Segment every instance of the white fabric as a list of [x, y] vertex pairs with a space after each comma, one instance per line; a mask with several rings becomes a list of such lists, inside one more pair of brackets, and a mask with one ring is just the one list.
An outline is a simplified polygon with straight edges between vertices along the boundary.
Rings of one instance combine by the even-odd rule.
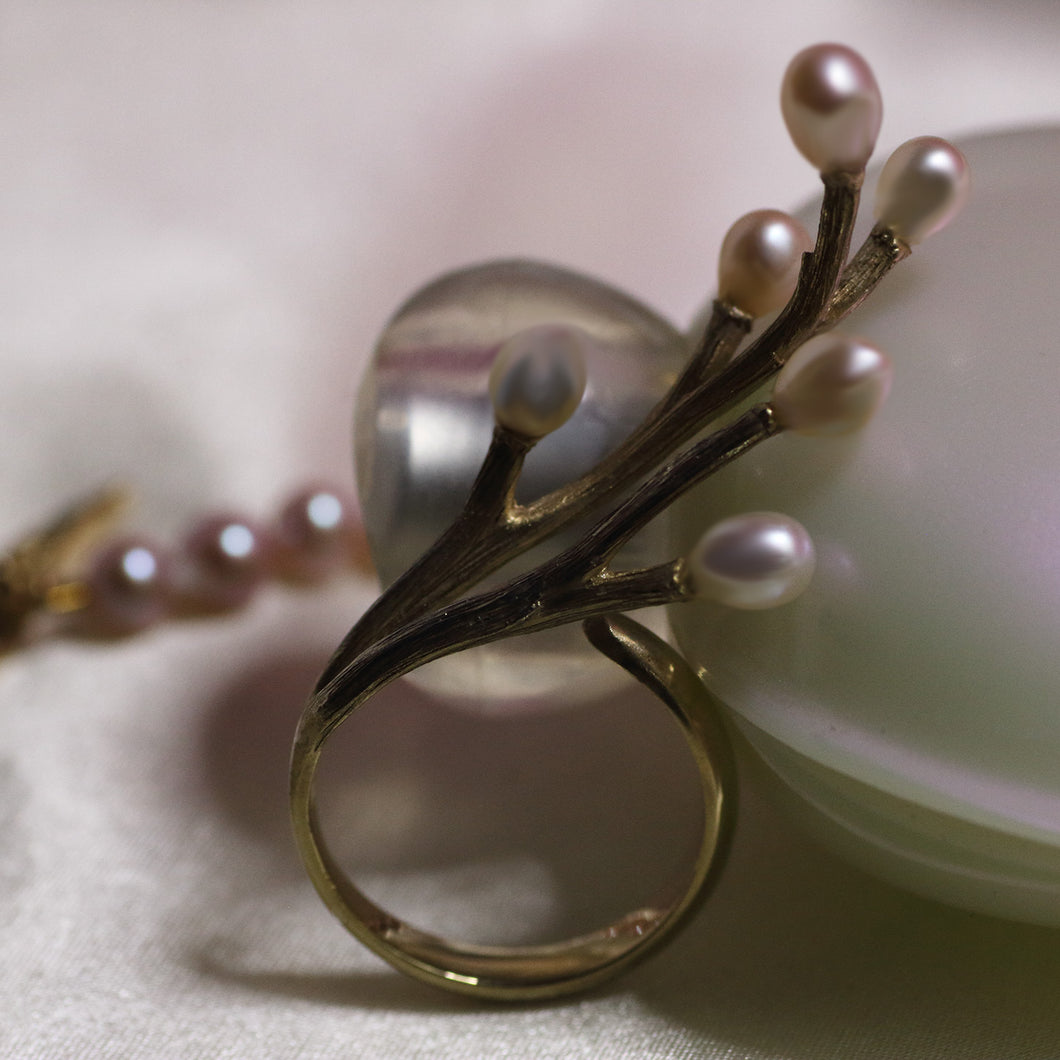
[[[87, 487], [118, 477], [139, 488], [138, 524], [172, 539], [189, 515], [229, 504], [261, 514], [305, 477], [348, 479], [349, 419], [356, 380], [378, 329], [406, 293], [444, 269], [497, 255], [540, 256], [608, 278], [686, 323], [712, 287], [715, 250], [730, 220], [751, 208], [799, 203], [816, 179], [788, 143], [776, 105], [780, 72], [795, 49], [824, 38], [853, 44], [872, 62], [886, 99], [882, 151], [916, 134], [965, 132], [1060, 118], [1060, 8], [1048, 2], [865, 0], [722, 4], [612, 0], [189, 3], [176, 0], [7, 0], [0, 15], [0, 351], [0, 530], [10, 539]], [[950, 911], [888, 889], [814, 849], [761, 801], [752, 769], [733, 862], [716, 895], [677, 944], [608, 990], [552, 1006], [474, 1006], [406, 981], [359, 948], [330, 918], [299, 871], [285, 820], [285, 765], [291, 731], [312, 673], [373, 593], [366, 581], [315, 594], [271, 591], [240, 620], [177, 625], [117, 646], [53, 643], [3, 661], [0, 671], [0, 1056], [28, 1060], [76, 1057], [705, 1058], [1046, 1060], [1060, 1053], [1060, 935]], [[674, 747], [632, 700], [616, 733], [594, 739], [608, 713], [478, 723], [400, 691], [351, 751], [358, 769], [336, 782], [337, 797], [355, 804], [347, 844], [363, 843], [365, 883], [424, 922], [532, 930], [627, 897], [649, 856], [671, 846], [681, 796], [667, 791]]]

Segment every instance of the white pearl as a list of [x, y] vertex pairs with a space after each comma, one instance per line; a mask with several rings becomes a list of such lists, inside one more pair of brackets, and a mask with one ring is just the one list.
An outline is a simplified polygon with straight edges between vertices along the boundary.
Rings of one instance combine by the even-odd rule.
[[757, 512], [739, 515], [719, 522], [705, 533], [689, 555], [688, 568], [695, 595], [741, 610], [758, 610], [775, 607], [793, 600], [805, 590], [811, 580], [815, 563], [813, 544], [805, 528], [790, 517], [770, 512]]
[[799, 52], [788, 66], [782, 82], [781, 109], [790, 135], [797, 149], [822, 173], [861, 173], [872, 153], [882, 120], [882, 99], [872, 70], [861, 56], [851, 49], [839, 44], [819, 44]]
[[948, 225], [961, 210], [967, 200], [970, 188], [969, 168], [962, 153], [946, 141], [936, 137], [925, 136], [912, 139], [900, 146], [888, 159], [879, 176], [875, 200], [875, 215], [878, 221], [892, 231], [896, 237], [909, 245], [915, 245]]
[[771, 401], [775, 417], [784, 428], [804, 435], [835, 435], [849, 433], [865, 425], [886, 397], [891, 385], [892, 369], [889, 358], [874, 346], [862, 340], [836, 333], [826, 333], [812, 338], [794, 353], [779, 374]]
[[562, 426], [579, 406], [586, 385], [585, 346], [589, 338], [576, 328], [562, 325], [541, 325], [522, 331], [503, 344], [496, 355], [489, 379], [489, 389], [497, 422], [509, 430], [531, 438], [540, 438]]
[[777, 210], [763, 209], [746, 214], [732, 225], [723, 241], [719, 257], [719, 299], [732, 305], [753, 317], [761, 316], [779, 309], [789, 300], [795, 289], [803, 253], [812, 251], [813, 243], [804, 226], [789, 215]]

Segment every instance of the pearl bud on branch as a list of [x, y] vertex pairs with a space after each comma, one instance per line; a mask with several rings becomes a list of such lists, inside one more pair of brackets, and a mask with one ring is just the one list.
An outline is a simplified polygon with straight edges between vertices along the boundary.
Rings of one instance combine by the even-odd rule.
[[815, 554], [811, 538], [803, 526], [792, 518], [778, 513], [759, 512], [739, 515], [719, 522], [704, 534], [687, 558], [688, 570], [695, 596], [743, 610], [761, 610], [787, 603], [802, 593], [811, 581], [815, 566]]
[[880, 174], [875, 199], [875, 214], [877, 221], [907, 245], [915, 245], [948, 225], [964, 206], [970, 190], [969, 168], [963, 154], [947, 141], [936, 137], [926, 136], [912, 139], [902, 145], [889, 157]]
[[874, 346], [857, 338], [831, 333], [813, 337], [795, 352], [778, 375], [771, 402], [775, 417], [782, 427], [806, 435], [839, 435], [858, 429], [866, 423], [886, 397], [891, 384], [892, 368], [889, 358]]
[[813, 242], [801, 223], [782, 211], [765, 209], [751, 212], [738, 219], [730, 228], [723, 241], [719, 257], [719, 300], [733, 306], [752, 317], [762, 316], [781, 308], [794, 293], [803, 254], [812, 250]]
[[586, 366], [585, 347], [589, 340], [584, 332], [569, 326], [545, 325], [527, 329], [515, 335], [500, 347], [493, 364], [489, 380], [489, 390], [497, 423], [517, 434], [537, 439], [561, 427], [579, 406], [586, 384]]
[[882, 98], [872, 70], [858, 53], [840, 44], [826, 43], [806, 48], [794, 57], [784, 75], [781, 91], [781, 110], [790, 135], [797, 149], [824, 175], [840, 173], [857, 174], [862, 173], [874, 148], [882, 120]]

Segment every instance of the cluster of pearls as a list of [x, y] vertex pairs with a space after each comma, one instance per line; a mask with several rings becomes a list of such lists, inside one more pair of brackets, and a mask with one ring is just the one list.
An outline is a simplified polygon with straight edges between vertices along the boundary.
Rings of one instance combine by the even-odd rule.
[[[861, 55], [842, 45], [829, 43], [812, 46], [797, 54], [786, 71], [781, 88], [782, 114], [796, 148], [825, 176], [840, 174], [861, 175], [872, 153], [882, 121], [882, 99], [873, 73]], [[944, 228], [960, 211], [968, 197], [970, 182], [968, 165], [958, 148], [937, 137], [925, 136], [912, 139], [894, 151], [880, 173], [874, 212], [879, 225], [909, 247]]]
[[[746, 611], [771, 608], [794, 600], [808, 587], [815, 567], [815, 552], [808, 532], [797, 521], [778, 513], [758, 512], [736, 516], [716, 524], [701, 538], [686, 560], [691, 589], [696, 596]], [[831, 435], [847, 433], [864, 426], [884, 400], [890, 388], [891, 363], [883, 353], [867, 342], [838, 334], [818, 335], [797, 350], [778, 376], [770, 406], [781, 428], [806, 435]]]
[[83, 578], [83, 605], [68, 616], [73, 633], [92, 636], [119, 636], [137, 633], [167, 618], [232, 612], [246, 606], [267, 579], [299, 584], [319, 584], [334, 574], [365, 561], [366, 551], [356, 506], [343, 492], [322, 484], [300, 489], [283, 504], [277, 518], [269, 526], [235, 513], [219, 513], [202, 518], [187, 534], [180, 549], [166, 551], [145, 537], [131, 536], [113, 540], [95, 553]]
[[[826, 177], [860, 181], [881, 129], [882, 101], [875, 77], [862, 57], [844, 45], [828, 43], [807, 48], [795, 56], [784, 75], [781, 91], [782, 112], [795, 146]], [[723, 521], [707, 532], [686, 559], [687, 582], [693, 594], [744, 610], [772, 607], [793, 600], [808, 586], [815, 564], [813, 545], [804, 527], [784, 515], [757, 512]], [[806, 435], [839, 435], [864, 427], [888, 393], [893, 372], [888, 357], [869, 343], [845, 335], [819, 334], [795, 351], [779, 374], [770, 404], [777, 427]], [[521, 331], [499, 349], [490, 378], [490, 393], [498, 425], [535, 441], [562, 425], [576, 409], [585, 387], [584, 336], [571, 327], [545, 326]], [[758, 317], [780, 309], [794, 294], [804, 255], [812, 251], [812, 241], [801, 223], [779, 210], [758, 210], [741, 217], [726, 234], [719, 257], [719, 304], [735, 315]], [[944, 227], [962, 207], [968, 192], [968, 167], [960, 152], [942, 139], [924, 136], [902, 145], [883, 167], [875, 209], [879, 227], [909, 247]]]

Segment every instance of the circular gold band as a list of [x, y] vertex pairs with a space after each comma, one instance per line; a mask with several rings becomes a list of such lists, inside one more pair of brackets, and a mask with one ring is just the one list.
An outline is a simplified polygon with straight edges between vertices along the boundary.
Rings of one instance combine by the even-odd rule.
[[395, 967], [417, 979], [454, 992], [501, 1000], [526, 1000], [556, 997], [598, 985], [640, 960], [674, 933], [707, 894], [725, 859], [735, 812], [735, 768], [719, 705], [681, 656], [664, 642], [625, 616], [610, 615], [585, 622], [586, 634], [598, 649], [630, 672], [666, 704], [679, 725], [696, 763], [703, 803], [703, 827], [697, 854], [688, 876], [675, 889], [678, 897], [635, 911], [599, 930], [554, 944], [508, 947], [469, 945], [424, 932], [393, 917], [362, 894], [330, 854], [320, 832], [312, 795], [317, 767], [328, 736], [378, 689], [353, 698], [337, 711], [331, 702], [322, 714], [326, 696], [314, 697], [303, 714], [292, 754], [290, 801], [296, 840], [307, 871], [325, 904], [356, 938]]

